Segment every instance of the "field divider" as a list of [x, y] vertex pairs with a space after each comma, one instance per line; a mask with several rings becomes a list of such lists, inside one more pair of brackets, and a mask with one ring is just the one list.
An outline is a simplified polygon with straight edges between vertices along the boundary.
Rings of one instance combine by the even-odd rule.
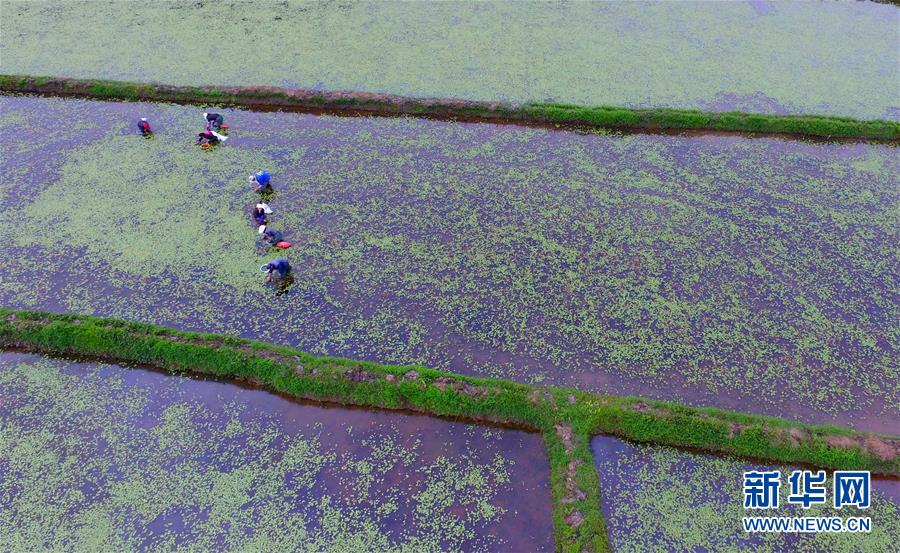
[[24, 75], [0, 75], [0, 92], [77, 97], [109, 100], [170, 102], [176, 103], [233, 106], [259, 110], [277, 110], [344, 115], [402, 115], [442, 119], [508, 123], [578, 129], [616, 129], [628, 132], [659, 133], [736, 133], [757, 136], [853, 141], [873, 141], [900, 145], [900, 122], [819, 115], [784, 115], [738, 112], [708, 112], [697, 110], [661, 108], [635, 108], [611, 106], [587, 106], [548, 102], [519, 103], [433, 98], [418, 98], [366, 92], [295, 89], [271, 86], [241, 87], [215, 86], [178, 86], [162, 84]]
[[871, 470], [875, 475], [900, 476], [900, 438], [861, 432], [834, 426], [806, 425], [783, 419], [647, 399], [599, 394], [554, 387], [539, 387], [500, 379], [465, 376], [418, 366], [397, 366], [310, 355], [290, 348], [223, 335], [181, 331], [154, 325], [81, 315], [0, 309], [0, 347], [58, 355], [89, 356], [113, 362], [131, 362], [166, 370], [202, 374], [250, 383], [294, 398], [370, 408], [408, 411], [477, 423], [509, 426], [543, 433], [549, 461], [555, 535], [558, 551], [610, 551], [600, 507], [600, 487], [590, 447], [591, 435], [608, 434], [638, 442], [659, 444], [763, 461], [838, 469]]

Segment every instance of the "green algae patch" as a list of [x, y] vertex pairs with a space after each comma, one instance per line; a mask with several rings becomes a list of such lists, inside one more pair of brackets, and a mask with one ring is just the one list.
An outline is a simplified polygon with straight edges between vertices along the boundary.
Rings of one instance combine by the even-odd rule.
[[[885, 552], [893, 551], [900, 536], [900, 505], [888, 495], [879, 491], [876, 482], [869, 509], [845, 508], [836, 511], [829, 505], [816, 505], [807, 510], [789, 506], [786, 500], [790, 490], [786, 482], [792, 467], [779, 467], [782, 473], [780, 509], [769, 514], [780, 516], [813, 517], [871, 517], [873, 530], [868, 533], [830, 533], [812, 534], [744, 533], [741, 521], [742, 517], [762, 514], [743, 509], [742, 472], [748, 470], [772, 470], [731, 458], [718, 458], [658, 446], [622, 444], [615, 448], [595, 447], [596, 465], [604, 492], [604, 511], [608, 518], [612, 545], [617, 552], [640, 552], [651, 550], [695, 551], [702, 550], [729, 552], [747, 551], [854, 552], [858, 551]], [[598, 437], [596, 441], [617, 442]]]
[[[422, 364], [449, 371], [683, 401], [889, 432], [895, 427], [898, 383], [892, 372], [892, 267], [897, 239], [897, 157], [890, 145], [820, 144], [770, 139], [582, 134], [541, 129], [396, 118], [342, 118], [281, 113], [226, 111], [233, 137], [217, 151], [203, 152], [190, 144], [206, 108], [29, 97], [4, 97], [2, 111], [11, 123], [0, 128], [4, 204], [0, 224], [9, 252], [0, 279], [0, 303], [15, 308], [65, 310], [259, 338], [316, 353], [402, 364]], [[246, 211], [255, 201], [245, 175], [261, 167], [276, 168], [273, 222], [296, 246], [282, 254], [292, 262], [296, 285], [289, 295], [277, 297], [263, 285], [257, 266], [276, 252], [261, 253]], [[133, 122], [148, 114], [158, 133], [150, 142], [137, 137]], [[56, 133], [46, 133], [59, 120], [70, 121]]]
[[[465, 377], [422, 367], [401, 367], [314, 356], [287, 348], [224, 336], [181, 332], [151, 325], [83, 316], [0, 310], [0, 345], [49, 353], [98, 356], [111, 360], [138, 362], [166, 369], [196, 372], [245, 381], [296, 397], [377, 408], [404, 409], [432, 415], [495, 424], [499, 423], [543, 432], [549, 453], [557, 546], [562, 550], [579, 551], [590, 544], [598, 551], [607, 550], [606, 536], [599, 509], [596, 481], [589, 468], [588, 434], [607, 433], [645, 442], [692, 447], [734, 455], [828, 467], [867, 469], [879, 474], [900, 475], [900, 440], [894, 437], [865, 434], [828, 426], [807, 426], [780, 419], [690, 407], [673, 403], [601, 395], [554, 388], [544, 389], [496, 379]], [[440, 496], [427, 500], [440, 503]]]
[[[895, 7], [863, 2], [809, 3], [701, 2], [619, 3], [572, 2], [568, 3], [518, 2], [463, 3], [355, 2], [325, 3], [256, 1], [227, 4], [216, 2], [73, 2], [53, 4], [6, 0], [0, 30], [1, 72], [168, 83], [186, 86], [209, 85], [240, 86], [265, 85], [326, 90], [361, 90], [421, 97], [455, 97], [473, 100], [566, 103], [778, 113], [815, 113], [897, 119], [898, 59], [895, 38], [900, 11]], [[255, 63], [245, 63], [250, 51]]]
[[[0, 512], [0, 544], [11, 550], [209, 550], [449, 551], [503, 549], [503, 543], [481, 530], [502, 519], [506, 510], [496, 501], [500, 490], [509, 491], [512, 462], [498, 453], [492, 458], [464, 452], [451, 457], [424, 450], [421, 440], [410, 443], [396, 427], [371, 425], [363, 432], [344, 427], [326, 415], [327, 425], [349, 435], [332, 438], [319, 422], [308, 421], [298, 431], [271, 412], [243, 404], [234, 393], [218, 404], [179, 385], [185, 381], [159, 375], [136, 382], [127, 382], [123, 369], [94, 363], [70, 370], [71, 364], [60, 360], [0, 360], [0, 465], [4, 471], [0, 492], [5, 501]], [[405, 528], [390, 526], [397, 516], [409, 521]]]
[[[454, 370], [590, 386], [552, 374], [547, 364], [583, 377], [588, 366], [670, 385], [679, 377], [722, 394], [739, 387], [752, 390], [755, 409], [779, 396], [834, 412], [852, 401], [866, 410], [895, 401], [897, 382], [890, 378], [890, 266], [896, 229], [896, 157], [888, 146], [823, 145], [765, 140], [593, 135], [403, 119], [343, 119], [275, 114], [227, 114], [240, 130], [218, 151], [202, 153], [190, 144], [203, 108], [185, 116], [178, 107], [7, 97], [9, 123], [0, 132], [25, 133], [0, 142], [4, 159], [14, 160], [3, 173], [12, 207], [3, 214], [4, 235], [15, 237], [13, 269], [0, 285], [8, 302], [247, 335], [294, 344], [307, 351], [450, 367], [446, 353], [476, 344], [478, 349]], [[27, 341], [60, 352], [74, 343], [88, 351], [250, 380], [293, 395], [488, 421], [512, 421], [548, 434], [560, 422], [580, 435], [604, 432], [636, 439], [833, 467], [873, 467], [894, 475], [897, 463], [878, 458], [895, 452], [896, 438], [818, 427], [655, 402], [573, 392], [573, 405], [562, 390], [542, 399], [536, 387], [492, 382], [503, 394], [479, 396], [485, 381], [417, 368], [416, 377], [403, 380], [410, 368], [396, 366], [382, 373], [363, 363], [327, 361], [263, 345], [221, 353], [216, 349], [246, 346], [218, 335], [199, 345], [144, 338], [123, 326], [99, 331], [92, 325], [82, 331], [57, 325]], [[247, 147], [263, 158], [242, 158], [224, 175], [192, 158], [150, 190], [177, 195], [177, 183], [206, 182], [200, 171], [209, 170], [222, 194], [210, 193], [205, 206], [237, 241], [230, 244], [253, 272], [252, 227], [229, 227], [226, 218], [252, 202], [240, 164], [278, 162], [277, 220], [304, 237], [304, 246], [289, 253], [303, 286], [298, 294], [273, 303], [255, 279], [239, 292], [232, 286], [207, 286], [185, 259], [172, 259], [167, 244], [152, 243], [173, 262], [173, 275], [118, 242], [80, 228], [79, 218], [95, 216], [76, 204], [77, 175], [113, 180], [128, 168], [92, 146], [93, 140], [128, 152], [128, 139], [155, 150], [118, 120], [132, 121], [147, 110], [160, 110], [157, 139], [182, 143], [186, 152], [216, 155]], [[558, 505], [553, 516], [571, 549], [601, 539], [588, 498]], [[182, 242], [177, 246], [197, 256], [211, 281], [242, 284], [243, 275], [228, 274], [231, 256]], [[154, 206], [153, 232], [166, 232], [160, 214], [170, 209], [172, 223], [197, 215], [197, 206], [143, 197]], [[569, 454], [553, 467], [555, 497], [567, 498]], [[106, 182], [107, 208], [134, 214], [131, 204]], [[46, 209], [59, 218], [46, 228], [16, 215]], [[143, 238], [110, 210], [111, 227], [139, 241]], [[77, 246], [47, 241], [57, 223]], [[496, 363], [484, 354], [502, 349], [524, 356]], [[579, 465], [572, 480], [587, 497], [590, 487]], [[148, 170], [163, 171], [141, 152], [128, 153]], [[117, 257], [122, 255], [156, 278], [145, 280]], [[178, 161], [178, 150], [168, 145], [158, 150], [164, 159]], [[75, 121], [54, 134], [44, 132], [60, 119]], [[132, 288], [111, 288], [105, 270]], [[63, 139], [63, 155], [47, 156], [57, 138]], [[360, 304], [387, 286], [394, 295]], [[58, 207], [43, 189], [52, 189], [66, 200]], [[22, 225], [48, 245], [35, 248]], [[73, 271], [46, 278], [59, 263]], [[445, 340], [445, 327], [464, 340]], [[572, 356], [576, 351], [592, 352], [590, 360]], [[37, 113], [16, 106], [32, 101]], [[78, 173], [82, 159], [92, 173]]]
[[248, 229], [247, 207], [250, 202], [247, 175], [262, 167], [274, 169], [278, 164], [263, 154], [223, 146], [207, 153], [201, 150], [190, 139], [203, 115], [185, 113], [182, 109], [166, 131], [147, 141], [120, 126], [102, 140], [71, 150], [56, 183], [36, 196], [33, 203], [15, 216], [21, 218], [11, 242], [21, 246], [37, 245], [51, 249], [62, 243], [80, 247], [87, 257], [99, 257], [148, 277], [158, 277], [166, 273], [193, 273], [207, 275], [219, 283], [239, 287], [247, 287], [259, 282], [257, 267], [266, 258], [256, 253], [254, 232]]

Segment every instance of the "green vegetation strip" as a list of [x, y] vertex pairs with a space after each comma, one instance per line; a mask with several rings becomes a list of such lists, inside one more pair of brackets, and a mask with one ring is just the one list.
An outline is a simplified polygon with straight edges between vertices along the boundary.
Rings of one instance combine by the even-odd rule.
[[274, 87], [211, 87], [177, 86], [117, 81], [44, 77], [17, 75], [0, 75], [0, 92], [31, 93], [135, 101], [154, 101], [215, 104], [241, 106], [355, 112], [495, 120], [511, 120], [539, 124], [556, 124], [641, 130], [686, 130], [791, 135], [830, 138], [845, 138], [886, 141], [900, 141], [900, 122], [880, 120], [861, 120], [845, 117], [809, 115], [777, 115], [730, 112], [723, 113], [661, 108], [653, 109], [638, 109], [606, 106], [594, 107], [555, 103], [514, 104], [447, 99], [425, 99], [361, 92], [326, 92]]
[[311, 355], [288, 348], [221, 335], [184, 332], [151, 325], [78, 315], [0, 309], [0, 346], [63, 355], [97, 356], [112, 361], [136, 362], [170, 370], [188, 371], [249, 382], [298, 398], [386, 409], [404, 409], [442, 417], [510, 425], [544, 434], [550, 462], [557, 548], [562, 551], [610, 550], [600, 510], [599, 484], [590, 449], [590, 435], [605, 433], [636, 441], [676, 446], [782, 463], [814, 465], [818, 467], [868, 469], [877, 474], [900, 476], [900, 438], [874, 435], [830, 426], [808, 426], [781, 419], [644, 399], [597, 394], [551, 387], [543, 388], [503, 380], [468, 377], [417, 366], [402, 367]]

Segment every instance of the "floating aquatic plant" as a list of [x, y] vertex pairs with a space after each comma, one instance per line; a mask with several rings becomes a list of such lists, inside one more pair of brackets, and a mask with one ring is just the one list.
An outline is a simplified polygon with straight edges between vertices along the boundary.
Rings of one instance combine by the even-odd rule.
[[[54, 5], [6, 0], [0, 44], [5, 55], [0, 70], [4, 73], [103, 78], [175, 84], [272, 85], [318, 89], [388, 92], [423, 97], [571, 102], [592, 105], [693, 107], [727, 111], [818, 113], [872, 118], [897, 117], [898, 58], [893, 38], [900, 16], [894, 6], [865, 2], [820, 4], [798, 3], [655, 3], [647, 6], [630, 3], [584, 3], [493, 2], [489, 4], [331, 3], [258, 2], [243, 4], [153, 2], [140, 5], [94, 1]], [[853, 40], [847, 40], [847, 21], [853, 21]], [[252, 50], [256, 64], [242, 63]]]
[[865, 510], [845, 507], [838, 511], [829, 506], [816, 505], [806, 511], [785, 502], [790, 490], [785, 477], [793, 469], [782, 467], [781, 508], [764, 516], [852, 517], [871, 517], [873, 531], [863, 534], [746, 534], [741, 525], [741, 517], [761, 515], [743, 510], [742, 473], [746, 470], [763, 470], [760, 466], [731, 459], [688, 453], [665, 447], [627, 444], [613, 438], [599, 437], [594, 439], [595, 458], [602, 488], [602, 502], [614, 550], [623, 552], [655, 550], [668, 551], [774, 551], [890, 552], [900, 535], [900, 504], [879, 489], [879, 483], [875, 481], [871, 509]]
[[[423, 363], [443, 369], [669, 398], [890, 431], [897, 421], [887, 413], [900, 394], [891, 372], [891, 262], [897, 237], [897, 157], [890, 146], [804, 143], [733, 137], [603, 136], [503, 126], [396, 119], [343, 119], [305, 115], [227, 112], [236, 130], [227, 144], [206, 154], [189, 145], [199, 108], [5, 97], [3, 106], [28, 116], [0, 129], [4, 149], [60, 116], [94, 123], [71, 137], [46, 144], [40, 155], [21, 158], [30, 168], [22, 178], [18, 156], [4, 156], [3, 173], [12, 188], [0, 214], [0, 225], [11, 246], [0, 289], [4, 304], [16, 307], [48, 307], [249, 336], [294, 345], [311, 352], [397, 363]], [[246, 187], [246, 174], [261, 165], [276, 169], [273, 223], [296, 245], [285, 253], [294, 266], [295, 286], [289, 295], [277, 299], [255, 271], [271, 254], [258, 254], [244, 209], [256, 200]], [[135, 112], [149, 114], [160, 130], [149, 144], [124, 125]]]
[[[272, 396], [259, 403], [246, 403], [247, 392], [231, 386], [91, 363], [75, 364], [4, 352], [0, 356], [0, 493], [0, 545], [13, 550], [130, 550], [163, 548], [212, 549], [302, 549], [406, 551], [502, 548], [515, 531], [502, 529], [516, 519], [503, 506], [515, 493], [509, 477], [518, 471], [514, 459], [474, 450], [454, 438], [458, 425], [421, 419], [429, 424], [428, 440], [420, 439], [402, 415], [372, 415], [346, 438], [335, 438], [347, 413], [328, 414], [319, 408], [298, 406]], [[544, 536], [538, 537], [533, 527], [525, 532], [536, 539], [528, 548], [547, 548], [552, 532], [548, 515]], [[509, 441], [502, 451], [513, 452], [518, 446]], [[344, 493], [344, 484], [358, 493]]]

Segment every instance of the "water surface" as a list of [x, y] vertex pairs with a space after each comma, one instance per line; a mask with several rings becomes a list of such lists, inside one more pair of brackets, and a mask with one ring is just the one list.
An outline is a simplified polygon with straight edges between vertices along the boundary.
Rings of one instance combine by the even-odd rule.
[[551, 551], [553, 535], [546, 455], [540, 435], [453, 423], [425, 417], [302, 405], [268, 393], [223, 382], [203, 381], [141, 369], [91, 362], [76, 362], [0, 351], [0, 549], [22, 551], [53, 550], [206, 550]]
[[900, 13], [896, 6], [867, 2], [510, 2], [230, 2], [29, 2], [5, 0], [0, 36], [0, 73], [102, 78], [190, 85], [272, 85], [337, 90], [359, 90], [427, 97], [525, 101], [557, 101], [596, 105], [660, 106], [776, 113], [813, 113], [900, 120], [900, 54], [896, 44]]
[[[872, 480], [871, 507], [865, 510], [845, 506], [839, 511], [827, 506], [817, 505], [805, 510], [785, 502], [790, 489], [787, 479], [794, 467], [769, 467], [727, 458], [691, 453], [660, 446], [636, 445], [613, 438], [600, 436], [592, 438], [592, 446], [601, 486], [601, 505], [614, 551], [620, 552], [669, 551], [675, 552], [696, 551], [736, 552], [740, 551], [859, 552], [891, 552], [900, 538], [900, 480]], [[838, 516], [845, 519], [851, 516], [872, 518], [872, 531], [867, 534], [751, 534], [743, 532], [741, 520], [743, 516]], [[781, 469], [782, 477], [780, 508], [769, 512], [750, 512], [743, 509], [742, 471]], [[832, 475], [829, 470], [827, 483], [830, 489]], [[830, 502], [832, 498], [830, 490], [826, 498]]]
[[[422, 363], [442, 369], [623, 394], [637, 394], [895, 433], [899, 426], [897, 365], [900, 160], [896, 148], [879, 145], [814, 143], [734, 137], [582, 134], [512, 126], [378, 118], [339, 118], [296, 114], [228, 112], [231, 140], [214, 152], [201, 152], [191, 141], [203, 121], [202, 107], [0, 97], [0, 224], [6, 258], [0, 269], [0, 305], [98, 314], [198, 330], [225, 332], [295, 346], [311, 352], [395, 363]], [[285, 254], [294, 265], [295, 287], [281, 298], [264, 286], [257, 267], [277, 254], [260, 252], [247, 210], [257, 201], [246, 176], [264, 167], [273, 174], [272, 224], [296, 245]], [[148, 116], [158, 131], [153, 141], [139, 138], [134, 125], [139, 116]]]

